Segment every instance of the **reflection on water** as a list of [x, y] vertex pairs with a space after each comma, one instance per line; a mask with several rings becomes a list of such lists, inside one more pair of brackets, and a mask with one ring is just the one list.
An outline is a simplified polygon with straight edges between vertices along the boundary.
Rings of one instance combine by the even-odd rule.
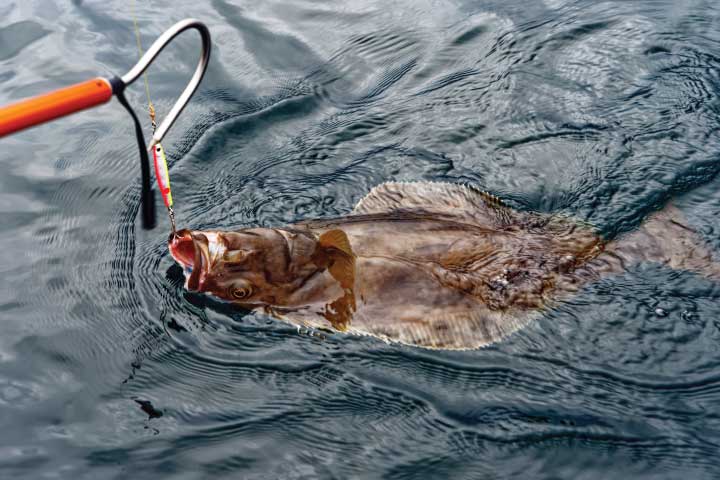
[[[500, 344], [469, 352], [435, 352], [390, 345], [371, 338], [301, 331], [261, 314], [250, 314], [183, 289], [183, 275], [167, 252], [167, 226], [148, 233], [137, 228], [139, 171], [130, 121], [115, 103], [2, 140], [0, 188], [0, 265], [4, 280], [0, 290], [0, 472], [12, 478], [68, 477], [391, 478], [498, 478], [717, 477], [718, 285], [695, 275], [646, 263], [589, 285]], [[433, 2], [425, 1], [330, 3], [299, 1], [181, 3], [160, 1], [137, 4], [144, 45], [174, 22], [189, 15], [207, 22], [214, 36], [214, 56], [203, 85], [166, 141], [179, 226], [199, 230], [286, 225], [306, 219], [347, 215], [372, 186], [388, 180], [465, 181], [494, 193], [518, 209], [567, 214], [597, 226], [605, 238], [636, 229], [644, 217], [671, 199], [717, 252], [720, 203], [716, 185], [719, 105], [717, 6], [703, 2]], [[137, 56], [127, 2], [34, 2], [0, 4], [0, 104], [97, 75], [123, 73]], [[150, 71], [151, 94], [160, 117], [167, 112], [196, 64], [196, 39], [181, 37]], [[128, 93], [138, 109], [145, 103], [141, 86]]]

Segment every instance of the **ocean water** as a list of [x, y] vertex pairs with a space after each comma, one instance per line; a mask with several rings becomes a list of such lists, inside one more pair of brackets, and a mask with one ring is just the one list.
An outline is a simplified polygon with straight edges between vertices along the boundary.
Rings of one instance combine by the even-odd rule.
[[[186, 292], [165, 245], [169, 227], [158, 198], [159, 228], [145, 232], [139, 225], [139, 161], [130, 119], [114, 99], [108, 105], [0, 139], [0, 478], [149, 479], [241, 478], [246, 479], [506, 479], [720, 478], [720, 286], [693, 274], [648, 264], [593, 284], [501, 343], [477, 351], [441, 352], [387, 344], [375, 339], [312, 333]], [[209, 228], [280, 225], [304, 219], [345, 215], [372, 186], [387, 180], [471, 181], [518, 208], [570, 214], [591, 222], [609, 237], [637, 228], [643, 217], [672, 200], [716, 251], [720, 251], [720, 68], [720, 4], [708, 1], [507, 1], [425, 0], [336, 2], [317, 0], [212, 1], [156, 0], [139, 2], [135, 11], [145, 47], [177, 20], [194, 16], [210, 26], [214, 52], [204, 83], [165, 141], [180, 227]], [[10, 0], [0, 3], [0, 104], [96, 76], [124, 73], [138, 60], [129, 1]], [[160, 118], [166, 114], [197, 62], [198, 38], [187, 32], [167, 49], [148, 72], [151, 94]], [[141, 114], [146, 101], [140, 81], [127, 94]]]

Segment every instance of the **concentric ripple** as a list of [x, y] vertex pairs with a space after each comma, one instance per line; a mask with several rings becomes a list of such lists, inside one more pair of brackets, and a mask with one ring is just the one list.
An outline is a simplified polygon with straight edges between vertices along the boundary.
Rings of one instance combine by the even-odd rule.
[[[130, 119], [113, 103], [3, 140], [0, 155], [0, 271], [4, 279], [0, 293], [0, 477], [5, 478], [445, 478], [719, 478], [720, 386], [720, 286], [691, 274], [645, 264], [592, 285], [501, 344], [472, 352], [434, 352], [386, 344], [377, 340], [303, 330], [184, 291], [182, 273], [166, 251], [168, 225], [158, 201], [160, 227], [149, 233], [138, 228], [139, 169]], [[213, 32], [214, 56], [202, 86], [166, 140], [179, 226], [199, 229], [278, 225], [303, 219], [345, 215], [372, 186], [387, 180], [435, 180], [473, 182], [519, 208], [566, 213], [595, 224], [608, 238], [636, 228], [646, 215], [672, 200], [715, 249], [720, 249], [719, 130], [720, 106], [720, 10], [713, 2], [471, 1], [330, 2], [273, 0], [260, 2], [180, 2], [136, 2], [143, 45], [185, 15], [203, 19]], [[0, 104], [96, 75], [125, 72], [138, 56], [126, 2], [33, 2], [0, 5]], [[196, 61], [196, 39], [182, 35], [149, 70], [150, 91], [160, 118], [167, 113]], [[127, 93], [139, 112], [145, 109], [144, 89], [136, 84]]]

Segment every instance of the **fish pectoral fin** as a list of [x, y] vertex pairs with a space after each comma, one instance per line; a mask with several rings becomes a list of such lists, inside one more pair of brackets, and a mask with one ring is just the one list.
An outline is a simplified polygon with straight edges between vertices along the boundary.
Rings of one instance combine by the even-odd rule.
[[339, 229], [334, 229], [323, 233], [319, 238], [319, 246], [326, 248], [333, 248], [341, 251], [349, 256], [354, 256], [349, 240], [345, 232]]
[[343, 230], [335, 229], [324, 233], [319, 237], [318, 244], [318, 248], [313, 256], [313, 259], [317, 265], [327, 269], [333, 278], [339, 282], [342, 288], [346, 290], [354, 288], [356, 258], [353, 252], [346, 234]]
[[344, 254], [334, 254], [328, 269], [332, 277], [340, 283], [341, 287], [345, 290], [352, 289], [354, 286], [355, 272], [355, 257], [350, 257]]

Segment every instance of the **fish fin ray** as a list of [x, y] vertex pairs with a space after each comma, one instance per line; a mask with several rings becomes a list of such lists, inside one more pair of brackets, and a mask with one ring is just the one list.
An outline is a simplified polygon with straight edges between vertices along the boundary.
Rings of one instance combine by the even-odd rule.
[[319, 240], [320, 246], [327, 248], [334, 248], [341, 251], [347, 255], [354, 256], [349, 240], [345, 232], [339, 229], [332, 229], [320, 235]]
[[493, 311], [485, 308], [475, 310], [448, 312], [426, 315], [416, 319], [405, 319], [379, 325], [371, 325], [355, 322], [355, 329], [351, 323], [350, 332], [375, 336], [393, 342], [433, 349], [464, 350], [476, 349], [491, 345], [507, 337], [528, 325], [533, 320], [540, 316], [540, 310]]
[[328, 270], [332, 277], [338, 281], [343, 289], [351, 289], [354, 287], [356, 258], [351, 246], [348, 238], [345, 232], [339, 229], [333, 229], [321, 234], [318, 240], [318, 250], [315, 254], [316, 263], [320, 265], [327, 265]]
[[471, 223], [483, 226], [490, 224], [504, 224], [509, 222], [514, 212], [498, 197], [469, 185], [444, 182], [387, 182], [376, 186], [363, 198], [355, 206], [353, 213], [359, 215], [363, 214], [384, 213], [390, 211], [413, 211], [434, 212], [446, 215], [462, 217]]
[[355, 271], [355, 258], [347, 255], [343, 254], [335, 255], [328, 269], [332, 277], [338, 281], [343, 289], [351, 289], [354, 287]]

